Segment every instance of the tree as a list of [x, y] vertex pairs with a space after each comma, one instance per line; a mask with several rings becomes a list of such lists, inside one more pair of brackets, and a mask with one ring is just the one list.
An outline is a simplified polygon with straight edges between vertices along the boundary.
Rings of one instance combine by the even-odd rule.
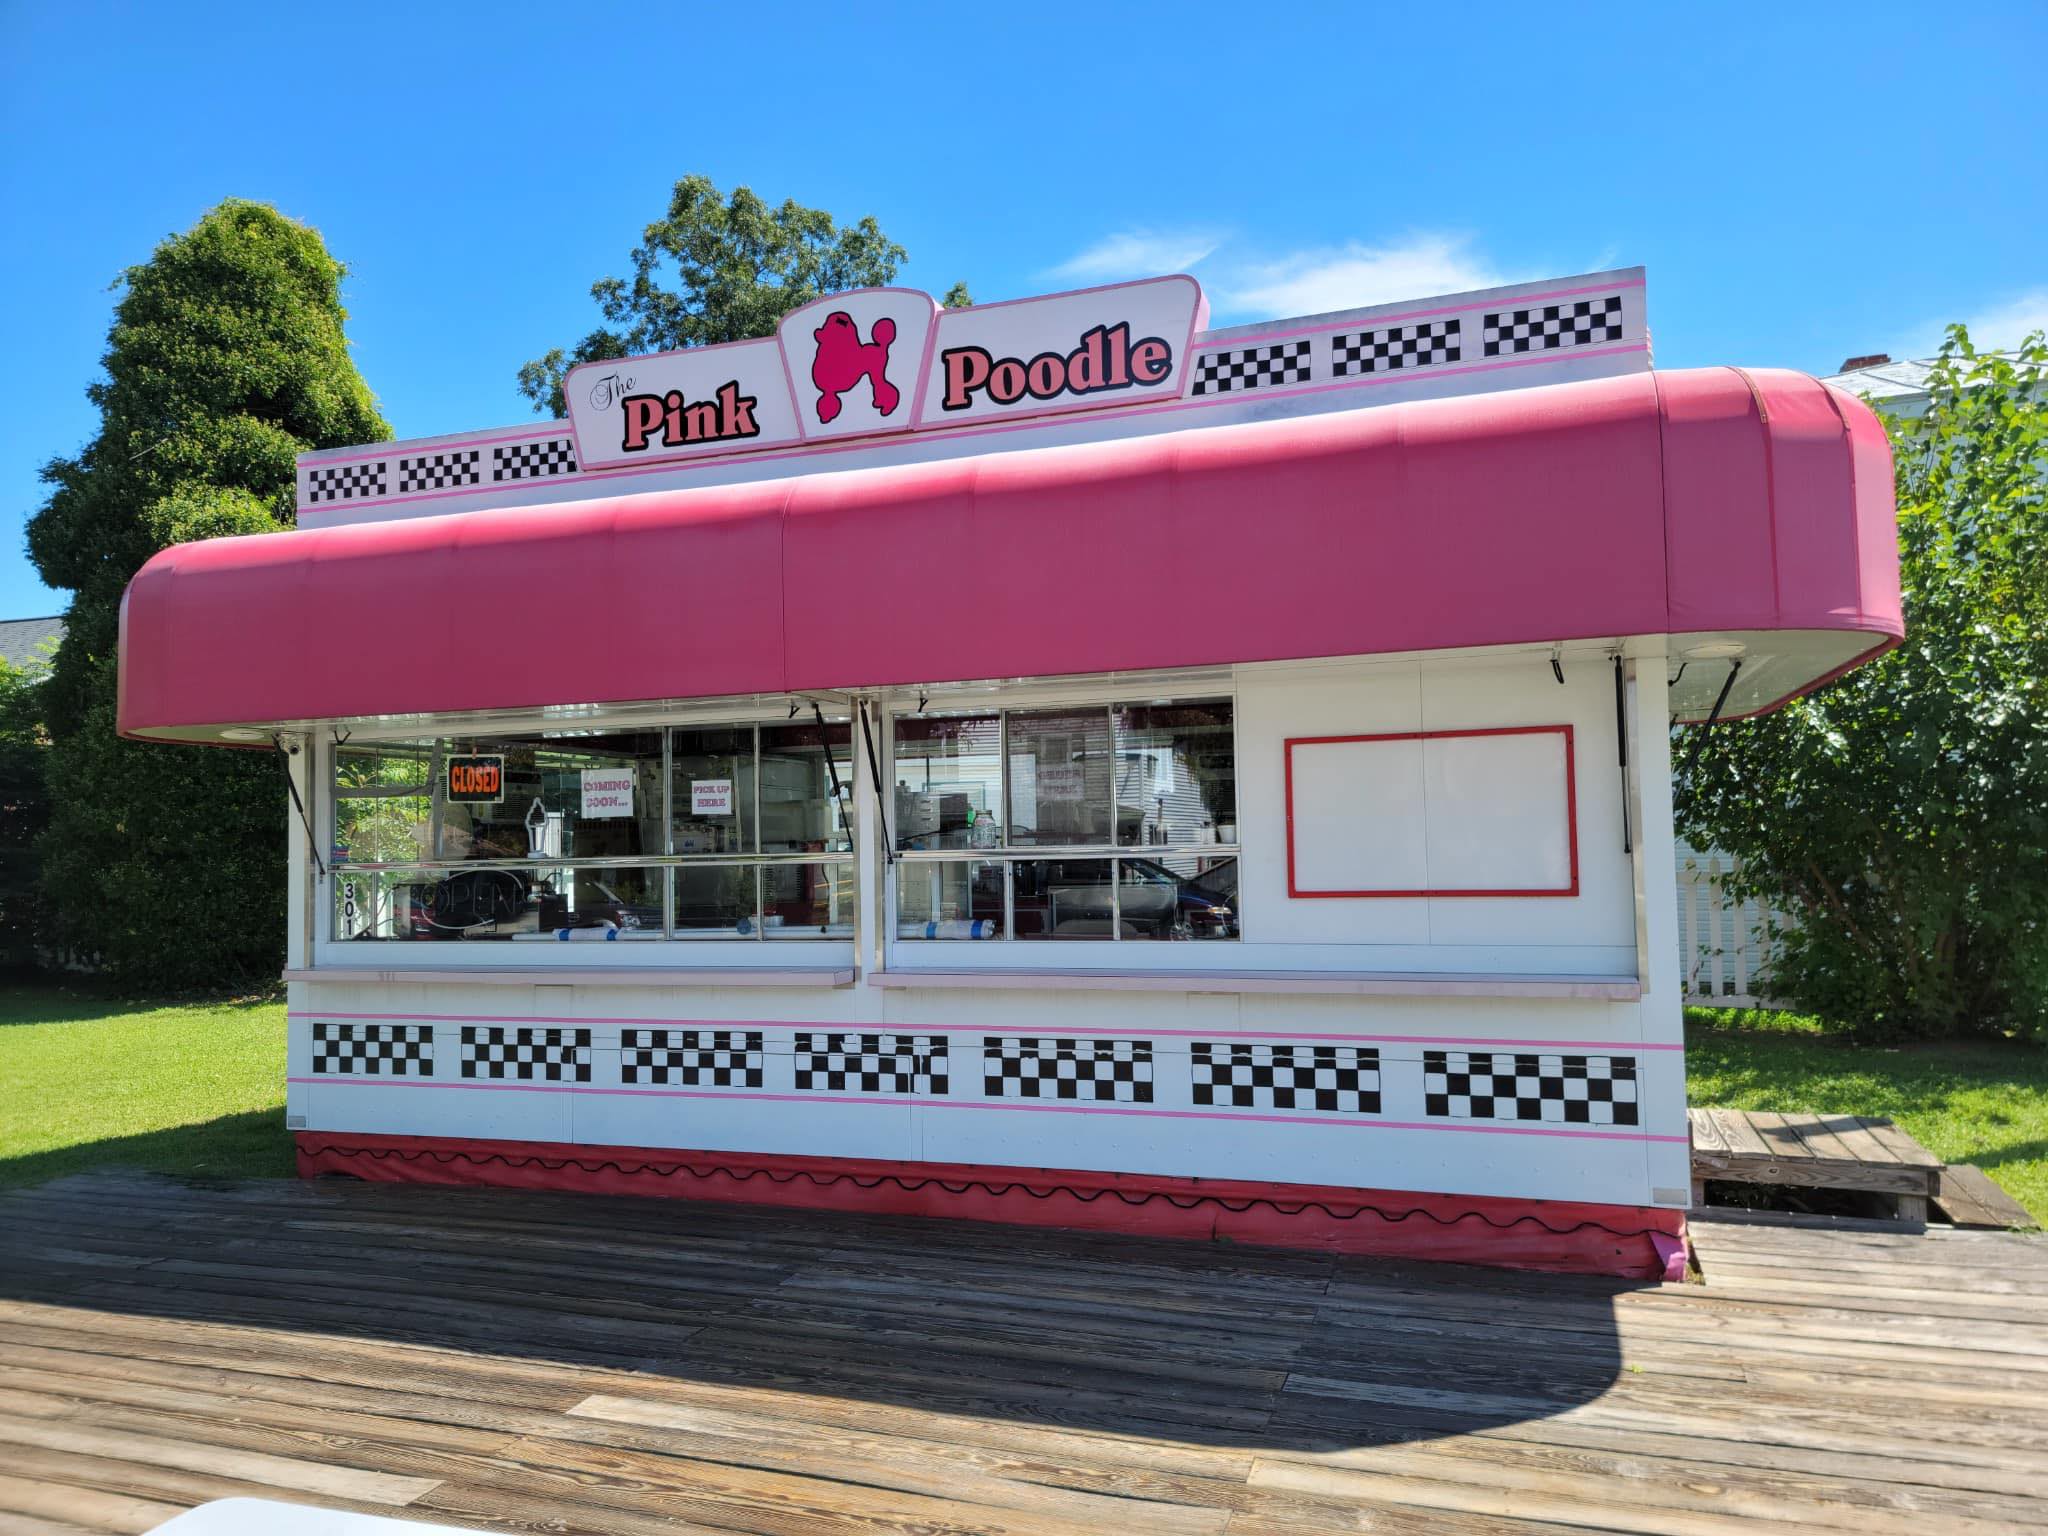
[[345, 272], [314, 231], [259, 203], [227, 200], [124, 274], [100, 381], [87, 392], [100, 411], [99, 432], [77, 457], [52, 460], [42, 473], [52, 492], [28, 523], [29, 550], [47, 584], [72, 590], [65, 641], [39, 694], [49, 734], [50, 824], [41, 846], [51, 938], [60, 949], [96, 957], [118, 981], [157, 987], [207, 988], [275, 977], [284, 952], [286, 798], [276, 755], [124, 742], [115, 735], [117, 625], [120, 598], [128, 580], [156, 550], [191, 538], [274, 531], [295, 521], [295, 455], [307, 449], [379, 441], [391, 435], [348, 354], [339, 286]]
[[48, 820], [48, 798], [44, 764], [48, 742], [40, 721], [37, 692], [48, 665], [41, 661], [19, 668], [0, 658], [0, 972], [33, 965], [40, 929], [36, 848]]
[[[689, 175], [675, 184], [666, 215], [648, 226], [630, 256], [632, 278], [605, 277], [590, 289], [606, 322], [568, 350], [557, 347], [520, 367], [517, 386], [538, 413], [567, 414], [561, 386], [569, 369], [577, 363], [770, 336], [785, 313], [829, 293], [891, 284], [906, 251], [886, 238], [872, 216], [842, 228], [828, 213], [787, 201], [773, 210], [747, 187], [737, 188], [727, 200], [707, 177]], [[950, 308], [968, 302], [965, 284], [955, 284], [945, 300]]]
[[1895, 458], [1906, 632], [1902, 647], [1819, 692], [1759, 720], [1715, 728], [1679, 789], [1679, 825], [1690, 841], [1734, 853], [1742, 866], [1732, 894], [1777, 905], [1795, 919], [1767, 978], [1774, 993], [1869, 1038], [2016, 1032], [2048, 1039], [2048, 394], [2048, 349], [2037, 332], [2015, 354], [1979, 354], [1957, 326], [1934, 368], [1925, 416], [1888, 422]]

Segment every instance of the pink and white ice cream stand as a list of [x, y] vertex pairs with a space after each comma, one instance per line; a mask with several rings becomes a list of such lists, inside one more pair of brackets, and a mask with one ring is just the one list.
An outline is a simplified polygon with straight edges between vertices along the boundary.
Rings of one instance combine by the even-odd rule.
[[1875, 417], [1837, 389], [1775, 369], [1652, 370], [1640, 269], [1217, 330], [1188, 276], [950, 311], [902, 288], [833, 295], [791, 313], [774, 338], [583, 366], [569, 375], [567, 420], [304, 455], [297, 531], [173, 547], [136, 575], [123, 606], [121, 728], [130, 737], [279, 752], [291, 777], [288, 1115], [304, 1174], [625, 1192], [1082, 1227], [1650, 1276], [1678, 1262], [1689, 1181], [1671, 802], [1672, 727], [1764, 713], [1896, 643], [1901, 631], [1889, 449]]

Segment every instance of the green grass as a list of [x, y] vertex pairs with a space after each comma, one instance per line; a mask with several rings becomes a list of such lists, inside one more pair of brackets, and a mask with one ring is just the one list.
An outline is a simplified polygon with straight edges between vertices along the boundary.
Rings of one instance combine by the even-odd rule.
[[[11, 985], [0, 991], [0, 1188], [102, 1165], [123, 1164], [194, 1176], [288, 1176], [293, 1169], [284, 1121], [285, 1005], [273, 998], [181, 1006], [111, 1002], [84, 989]], [[1889, 1116], [1945, 1161], [1976, 1163], [2048, 1224], [2048, 1049], [1987, 1043], [1883, 1049], [1848, 1045], [1800, 1015], [1693, 1009], [1686, 1015], [1691, 1102], [1737, 1108]]]
[[285, 1012], [282, 1000], [263, 999], [182, 1006], [111, 1002], [86, 990], [7, 984], [0, 993], [0, 1188], [32, 1183], [95, 1166], [122, 1164], [187, 1175], [282, 1176], [292, 1172], [291, 1144], [284, 1125]]
[[1853, 1045], [1823, 1033], [1817, 1021], [1794, 1013], [1687, 1009], [1687, 1060], [1691, 1103], [1754, 1110], [1887, 1116], [1947, 1163], [1975, 1163], [2048, 1226], [2048, 1048], [1997, 1042], [1922, 1045], [1888, 1048]]

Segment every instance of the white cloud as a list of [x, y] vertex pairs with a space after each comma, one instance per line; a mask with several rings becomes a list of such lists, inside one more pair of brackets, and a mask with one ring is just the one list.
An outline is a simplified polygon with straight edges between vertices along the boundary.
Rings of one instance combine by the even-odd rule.
[[1200, 231], [1157, 231], [1135, 230], [1112, 234], [1048, 271], [1047, 276], [1088, 281], [1104, 281], [1155, 276], [1183, 271], [1201, 262], [1221, 244], [1219, 236]]
[[[2011, 349], [2033, 331], [2048, 331], [2048, 286], [2032, 289], [1975, 314], [1963, 317], [1974, 346], [1981, 351]], [[1904, 358], [1926, 358], [1938, 353], [1946, 332], [1947, 321], [1931, 321], [1916, 329], [1892, 354]]]
[[1235, 315], [1257, 318], [1295, 316], [1381, 304], [1427, 296], [1498, 286], [1515, 280], [1472, 251], [1468, 237], [1424, 231], [1381, 246], [1352, 242], [1340, 247], [1309, 250], [1243, 269], [1219, 297], [1219, 306]]
[[2029, 333], [2048, 330], [2048, 287], [2041, 287], [2022, 294], [2009, 301], [1970, 318], [1966, 321], [1973, 343], [1980, 349], [2008, 349], [2016, 347]]

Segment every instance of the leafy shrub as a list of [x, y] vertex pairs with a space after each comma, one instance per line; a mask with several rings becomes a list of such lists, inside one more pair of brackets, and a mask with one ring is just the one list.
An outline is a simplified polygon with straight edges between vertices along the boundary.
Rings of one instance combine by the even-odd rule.
[[1713, 729], [1693, 771], [1678, 784], [1678, 826], [1689, 841], [1735, 854], [1741, 868], [1729, 891], [1774, 905], [1796, 919], [1767, 973], [1770, 992], [1868, 1038], [2010, 1033], [2048, 1039], [2048, 410], [2043, 391], [2048, 352], [2038, 333], [2014, 354], [1979, 354], [1961, 327], [1952, 330], [1933, 372], [1925, 415], [1888, 421], [1895, 461], [1906, 635], [1899, 649], [1772, 715]]

